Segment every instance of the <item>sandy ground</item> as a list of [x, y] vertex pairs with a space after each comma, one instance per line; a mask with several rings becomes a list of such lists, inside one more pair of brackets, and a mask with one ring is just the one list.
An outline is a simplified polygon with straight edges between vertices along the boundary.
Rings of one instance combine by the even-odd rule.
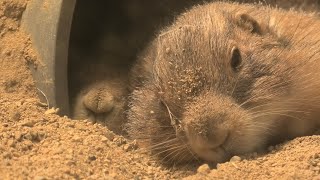
[[66, 117], [58, 117], [53, 110], [48, 110], [45, 104], [39, 102], [36, 89], [28, 65], [37, 61], [36, 56], [29, 38], [19, 27], [21, 15], [27, 4], [27, 0], [0, 0], [0, 138], [0, 179], [35, 179], [39, 180], [50, 179], [170, 179], [187, 177], [187, 179], [320, 179], [320, 136], [301, 137], [277, 146], [269, 148], [269, 152], [265, 154], [253, 154], [218, 165], [216, 169], [211, 169], [205, 165], [199, 167], [164, 167], [160, 165], [142, 150], [136, 147], [135, 143], [112, 133], [106, 127], [86, 121], [73, 121]]

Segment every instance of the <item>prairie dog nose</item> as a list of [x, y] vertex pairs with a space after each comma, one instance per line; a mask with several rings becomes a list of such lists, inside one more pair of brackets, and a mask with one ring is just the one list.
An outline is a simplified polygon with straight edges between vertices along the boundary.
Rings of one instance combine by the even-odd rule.
[[199, 149], [207, 149], [219, 147], [221, 145], [225, 142], [229, 134], [230, 128], [232, 126], [231, 122], [239, 117], [234, 114], [237, 114], [237, 107], [233, 106], [232, 101], [227, 98], [223, 97], [211, 93], [207, 93], [202, 95], [198, 98], [192, 103], [190, 105], [184, 115], [183, 124], [183, 128], [189, 140], [193, 145]]
[[99, 114], [103, 113], [107, 113], [111, 112], [114, 106], [114, 98], [111, 93], [105, 92], [107, 91], [101, 92], [104, 90], [99, 90], [92, 90], [87, 93], [84, 98], [84, 102], [83, 102], [86, 108], [94, 113]]
[[195, 119], [191, 122], [187, 123], [185, 126], [185, 130], [188, 138], [194, 145], [195, 146], [200, 149], [205, 149], [209, 148], [209, 149], [218, 147], [224, 143], [229, 133], [227, 128], [223, 127], [223, 125], [216, 125], [209, 121], [214, 121], [214, 119], [213, 119], [208, 118], [208, 119], [204, 120], [208, 122], [204, 122], [199, 119]]

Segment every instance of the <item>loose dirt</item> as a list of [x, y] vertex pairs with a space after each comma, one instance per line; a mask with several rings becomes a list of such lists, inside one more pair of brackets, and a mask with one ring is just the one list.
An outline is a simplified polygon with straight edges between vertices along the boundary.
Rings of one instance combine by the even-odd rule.
[[41, 103], [37, 97], [37, 91], [28, 64], [36, 64], [38, 60], [29, 38], [20, 27], [21, 16], [29, 1], [23, 0], [1, 0], [0, 5], [0, 179], [35, 179], [39, 180], [50, 179], [180, 179], [186, 177], [190, 179], [320, 179], [320, 136], [301, 137], [274, 147], [270, 147], [267, 154], [252, 154], [245, 157], [234, 157], [231, 162], [219, 164], [215, 170], [203, 164], [199, 169], [190, 167], [165, 167], [160, 165], [146, 153], [137, 147], [135, 143], [112, 133], [106, 127], [86, 121], [76, 121], [56, 115], [54, 110], [47, 108], [45, 104]]

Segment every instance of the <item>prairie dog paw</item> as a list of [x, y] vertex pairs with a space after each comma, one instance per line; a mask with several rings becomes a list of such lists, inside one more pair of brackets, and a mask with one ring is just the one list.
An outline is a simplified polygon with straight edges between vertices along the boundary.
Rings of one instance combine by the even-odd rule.
[[76, 97], [73, 109], [73, 119], [80, 119], [78, 120], [88, 119], [94, 122], [100, 123], [107, 126], [108, 128], [116, 133], [122, 133], [122, 126], [124, 122], [124, 115], [126, 100], [127, 91], [125, 83], [117, 82], [113, 82], [101, 81], [88, 86], [76, 96]]

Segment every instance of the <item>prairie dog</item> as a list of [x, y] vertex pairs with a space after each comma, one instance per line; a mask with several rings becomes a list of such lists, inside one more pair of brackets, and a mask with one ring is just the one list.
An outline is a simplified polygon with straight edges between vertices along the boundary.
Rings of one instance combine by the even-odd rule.
[[197, 6], [178, 17], [176, 21], [170, 26], [161, 31], [140, 56], [132, 71], [131, 80], [132, 91], [129, 103], [127, 130], [131, 138], [139, 140], [140, 144], [149, 148], [165, 162], [187, 162], [198, 159], [213, 162], [224, 162], [234, 155], [239, 155], [264, 149], [267, 145], [300, 136], [313, 134], [320, 126], [320, 37], [319, 33], [320, 25], [320, 20], [312, 15], [256, 5], [219, 2], [215, 2], [204, 5]]

